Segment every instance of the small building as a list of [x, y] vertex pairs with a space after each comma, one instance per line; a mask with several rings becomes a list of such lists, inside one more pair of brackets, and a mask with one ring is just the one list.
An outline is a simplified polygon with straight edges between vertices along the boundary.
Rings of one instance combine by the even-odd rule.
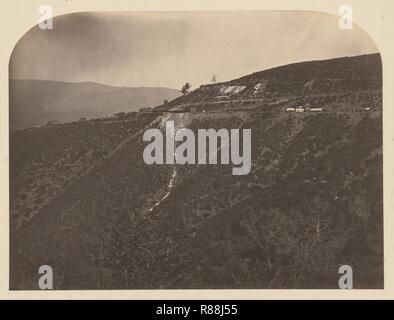
[[192, 107], [190, 106], [184, 106], [183, 108], [178, 111], [180, 112], [191, 112]]
[[55, 125], [59, 124], [59, 122], [55, 120], [52, 120], [47, 122], [47, 126]]

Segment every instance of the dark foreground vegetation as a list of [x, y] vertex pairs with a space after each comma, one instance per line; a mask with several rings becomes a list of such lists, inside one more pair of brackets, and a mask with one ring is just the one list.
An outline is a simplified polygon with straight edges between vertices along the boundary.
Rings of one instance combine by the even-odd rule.
[[[353, 266], [355, 288], [383, 288], [383, 222], [381, 66], [379, 54], [358, 57], [292, 65], [261, 72], [229, 82], [206, 86], [160, 106], [152, 113], [132, 113], [110, 118], [28, 129], [12, 133], [10, 139], [10, 209], [11, 228], [10, 289], [37, 289], [38, 267], [44, 264], [52, 265], [55, 289], [262, 288], [338, 288], [338, 266], [346, 264]], [[231, 176], [231, 166], [219, 165], [146, 165], [141, 157], [146, 144], [141, 140], [144, 129], [155, 127], [162, 128], [162, 119], [174, 119], [179, 125], [191, 128], [252, 128], [252, 171], [246, 176]], [[286, 108], [300, 106], [304, 108], [322, 107], [323, 112], [286, 112]], [[181, 112], [175, 115], [168, 112], [175, 109]]]

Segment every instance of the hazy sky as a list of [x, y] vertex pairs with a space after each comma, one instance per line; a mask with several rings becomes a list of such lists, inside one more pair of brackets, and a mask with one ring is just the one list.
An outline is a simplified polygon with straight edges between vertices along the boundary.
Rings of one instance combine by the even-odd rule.
[[119, 86], [160, 86], [178, 88], [188, 81], [195, 87], [209, 82], [215, 74], [218, 81], [230, 80], [247, 74], [288, 63], [377, 52], [377, 48], [369, 36], [356, 26], [351, 30], [339, 30], [338, 25], [338, 17], [322, 13], [270, 11], [272, 12], [150, 13], [82, 13], [60, 16], [53, 20], [53, 30], [42, 30], [36, 27], [27, 32], [17, 45], [12, 56], [10, 66], [10, 77], [14, 79], [39, 79], [75, 82], [90, 81]]

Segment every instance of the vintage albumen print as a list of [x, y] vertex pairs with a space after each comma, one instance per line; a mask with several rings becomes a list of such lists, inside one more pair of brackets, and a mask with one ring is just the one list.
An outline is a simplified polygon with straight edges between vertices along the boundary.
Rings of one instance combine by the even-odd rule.
[[384, 288], [382, 121], [382, 61], [374, 40], [352, 21], [351, 10], [345, 6], [339, 15], [306, 11], [206, 12], [85, 12], [45, 17], [20, 39], [12, 54], [9, 67], [10, 221], [9, 290], [190, 289], [378, 289]]

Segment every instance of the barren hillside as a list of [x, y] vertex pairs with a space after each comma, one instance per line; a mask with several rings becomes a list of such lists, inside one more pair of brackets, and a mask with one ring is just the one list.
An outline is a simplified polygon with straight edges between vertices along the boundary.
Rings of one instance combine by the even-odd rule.
[[[54, 268], [55, 289], [260, 288], [338, 288], [338, 266], [348, 264], [354, 268], [354, 288], [383, 288], [382, 100], [382, 73], [380, 56], [376, 54], [356, 57], [299, 63], [259, 72], [228, 82], [202, 86], [186, 95], [159, 106], [152, 112], [130, 113], [116, 117], [27, 129], [12, 133], [10, 139], [11, 289], [36, 289], [38, 267], [45, 263]], [[161, 128], [164, 120], [174, 120], [178, 127], [199, 128], [247, 128], [252, 130], [252, 168], [249, 175], [233, 176], [229, 165], [145, 165], [142, 156], [144, 146], [142, 135], [147, 128]]]

